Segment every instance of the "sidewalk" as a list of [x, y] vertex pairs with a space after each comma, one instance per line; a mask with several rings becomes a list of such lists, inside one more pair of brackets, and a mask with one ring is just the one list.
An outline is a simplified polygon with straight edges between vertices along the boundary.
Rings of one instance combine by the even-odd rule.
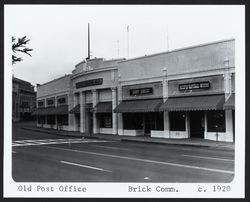
[[138, 142], [148, 143], [159, 144], [165, 144], [186, 146], [205, 147], [211, 147], [215, 148], [220, 149], [234, 150], [234, 143], [224, 142], [218, 142], [218, 144], [216, 144], [216, 142], [211, 140], [199, 139], [191, 138], [193, 139], [173, 139], [159, 138], [155, 138], [144, 136], [121, 136], [109, 134], [94, 134], [90, 136], [90, 134], [68, 131], [60, 131], [52, 129], [48, 129], [29, 126], [25, 126], [20, 128], [33, 131], [47, 133], [60, 136], [77, 137], [81, 137], [95, 139], [112, 140], [117, 141]]

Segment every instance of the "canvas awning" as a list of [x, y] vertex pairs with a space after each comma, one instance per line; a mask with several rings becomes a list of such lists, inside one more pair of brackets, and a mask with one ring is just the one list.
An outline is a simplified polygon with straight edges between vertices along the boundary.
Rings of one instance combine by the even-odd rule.
[[138, 100], [122, 101], [114, 110], [115, 113], [123, 113], [144, 112], [155, 112], [159, 110], [159, 108], [163, 102], [163, 100], [161, 99], [152, 99], [150, 100]]
[[224, 95], [213, 95], [209, 96], [201, 96], [189, 97], [173, 98], [169, 98], [165, 103], [164, 102], [160, 108], [160, 111], [186, 111], [205, 110], [214, 110], [223, 109], [223, 105], [225, 101]]
[[71, 109], [69, 113], [72, 114], [80, 114], [80, 104], [77, 105], [73, 108]]
[[45, 108], [41, 108], [35, 109], [37, 110], [33, 112], [33, 115], [59, 115], [68, 114], [68, 105], [62, 105], [64, 106], [52, 107]]
[[98, 113], [111, 113], [112, 111], [112, 102], [100, 102], [96, 105], [96, 109], [95, 112]]
[[224, 109], [227, 110], [231, 110], [235, 109], [235, 94], [234, 93], [232, 94], [231, 95], [225, 103], [224, 105]]
[[[80, 114], [80, 104], [77, 105], [68, 112], [71, 114]], [[92, 112], [93, 110], [92, 103], [89, 103], [85, 104], [86, 113], [87, 112]]]

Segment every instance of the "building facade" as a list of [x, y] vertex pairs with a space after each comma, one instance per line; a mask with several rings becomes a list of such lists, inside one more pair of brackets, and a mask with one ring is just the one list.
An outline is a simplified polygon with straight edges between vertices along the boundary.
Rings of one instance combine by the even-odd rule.
[[[233, 142], [234, 140], [234, 123], [235, 109], [234, 105], [235, 93], [235, 39], [227, 40], [180, 49], [131, 59], [105, 60], [101, 58], [90, 59], [77, 64], [71, 75], [67, 76], [68, 88], [62, 85], [60, 87], [68, 92], [68, 127], [64, 129], [90, 134], [95, 133], [134, 136], [145, 136], [165, 138], [197, 138]], [[43, 84], [44, 88], [49, 89], [53, 88], [47, 84]], [[50, 97], [56, 97], [56, 91], [52, 91]], [[40, 87], [38, 87], [38, 103], [40, 98]], [[56, 85], [56, 81], [50, 82]], [[44, 95], [44, 99], [50, 98]]]
[[34, 90], [34, 86], [29, 82], [13, 77], [12, 80], [12, 121], [15, 122], [33, 119], [32, 114], [36, 107], [36, 93]]

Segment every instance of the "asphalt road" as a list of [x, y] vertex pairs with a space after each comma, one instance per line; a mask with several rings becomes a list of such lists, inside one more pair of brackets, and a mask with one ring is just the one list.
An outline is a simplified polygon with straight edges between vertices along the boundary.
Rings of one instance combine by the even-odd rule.
[[202, 147], [163, 145], [114, 141], [107, 141], [95, 139], [86, 139], [57, 136], [44, 133], [25, 130], [15, 126], [13, 127], [12, 158], [12, 175], [14, 180], [18, 182], [230, 182], [234, 176], [234, 151]]

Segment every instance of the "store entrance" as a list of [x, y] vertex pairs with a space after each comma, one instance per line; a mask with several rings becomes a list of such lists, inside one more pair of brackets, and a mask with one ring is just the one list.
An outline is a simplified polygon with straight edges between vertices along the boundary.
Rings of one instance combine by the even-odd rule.
[[189, 113], [190, 123], [190, 138], [204, 138], [204, 112], [202, 111], [193, 111], [195, 112], [191, 112]]

